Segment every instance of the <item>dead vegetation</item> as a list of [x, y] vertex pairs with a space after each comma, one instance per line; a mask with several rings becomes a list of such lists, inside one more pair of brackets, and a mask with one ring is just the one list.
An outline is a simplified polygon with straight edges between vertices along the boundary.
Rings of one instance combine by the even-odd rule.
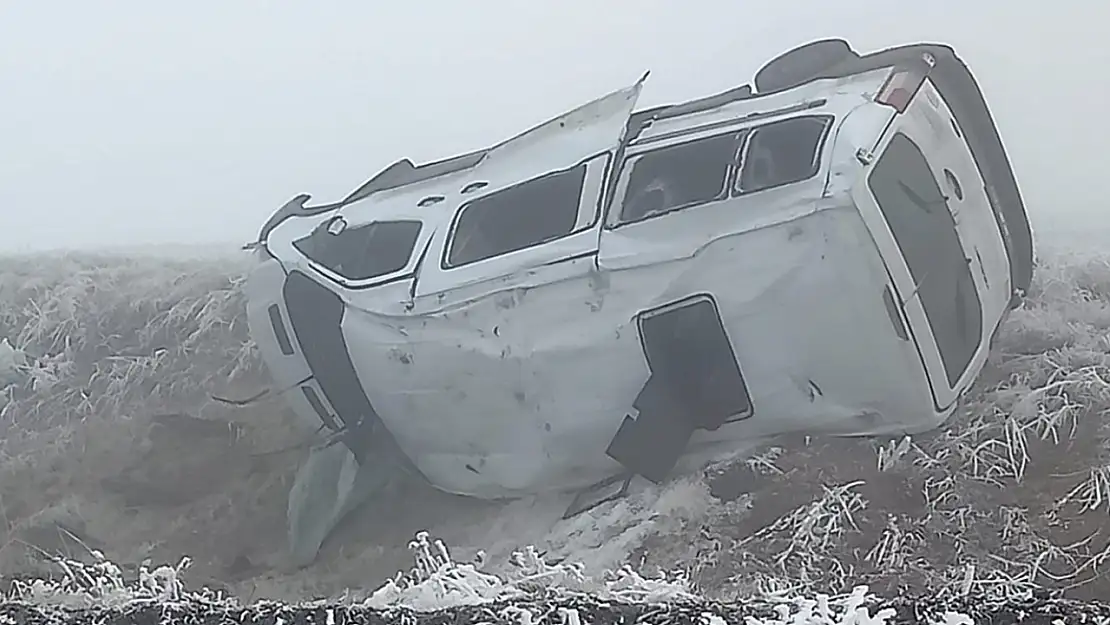
[[[688, 532], [695, 550], [712, 543], [713, 562], [698, 562], [698, 584], [726, 594], [788, 582], [811, 588], [845, 589], [862, 582], [887, 595], [927, 590], [941, 596], [969, 594], [1009, 597], [1044, 588], [1081, 599], [1110, 596], [1107, 561], [1110, 556], [1110, 425], [1110, 266], [1100, 262], [1045, 268], [1026, 307], [1016, 312], [1003, 333], [980, 384], [958, 415], [942, 429], [921, 436], [896, 439], [784, 439], [749, 461], [710, 471], [709, 482], [726, 503]], [[650, 542], [640, 554], [646, 563], [669, 567], [676, 554], [654, 557]]]
[[[302, 450], [281, 451], [309, 435], [276, 399], [238, 411], [206, 400], [209, 393], [248, 395], [268, 384], [248, 340], [240, 289], [243, 262], [237, 259], [138, 262], [124, 258], [79, 256], [6, 259], [0, 265], [0, 332], [23, 357], [0, 402], [0, 576], [38, 570], [55, 552], [77, 561], [96, 550], [125, 567], [192, 557], [191, 579], [271, 596], [334, 593], [353, 583], [373, 588], [408, 558], [403, 542], [419, 528], [453, 515], [480, 521], [492, 514], [443, 496], [412, 497], [394, 507], [413, 518], [373, 515], [374, 537], [346, 527], [318, 565], [293, 577], [274, 570], [284, 539], [285, 496]], [[1007, 596], [1035, 589], [1058, 589], [1078, 598], [1110, 596], [1110, 430], [1110, 264], [1086, 261], [1044, 266], [1028, 302], [1007, 324], [980, 385], [956, 418], [943, 429], [906, 440], [784, 440], [745, 461], [709, 470], [712, 504], [628, 540], [633, 561], [651, 570], [683, 568], [706, 594], [725, 598], [757, 588], [847, 591], [864, 582], [883, 595], [902, 591]]]
[[[42, 564], [44, 554], [60, 548], [68, 557], [79, 557], [90, 548], [102, 550], [119, 563], [137, 565], [145, 559], [176, 561], [182, 553], [196, 553], [195, 575], [207, 580], [227, 580], [256, 571], [283, 537], [284, 492], [298, 458], [293, 455], [257, 455], [259, 451], [278, 448], [297, 434], [289, 415], [277, 401], [266, 404], [249, 414], [232, 412], [206, 400], [207, 394], [265, 385], [263, 368], [251, 351], [240, 290], [244, 260], [232, 257], [200, 261], [147, 260], [86, 256], [5, 258], [0, 265], [0, 338], [6, 338], [21, 356], [17, 377], [0, 394], [0, 574], [26, 571]], [[77, 537], [59, 542], [57, 535]]]

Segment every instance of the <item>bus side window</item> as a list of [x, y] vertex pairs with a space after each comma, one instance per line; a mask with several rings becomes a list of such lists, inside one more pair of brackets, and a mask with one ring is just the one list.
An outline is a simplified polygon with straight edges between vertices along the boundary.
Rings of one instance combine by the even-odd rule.
[[692, 140], [660, 148], [632, 157], [626, 167], [628, 181], [620, 207], [619, 223], [629, 223], [643, 220], [655, 215], [724, 199], [727, 195], [728, 180], [733, 169], [741, 134], [736, 132]]
[[827, 116], [805, 116], [769, 123], [754, 129], [747, 143], [736, 188], [737, 193], [752, 193], [803, 181], [817, 174], [820, 164], [821, 147], [832, 118]]
[[449, 239], [445, 268], [454, 268], [546, 243], [574, 233], [579, 227], [579, 207], [587, 171], [587, 162], [573, 168], [552, 173], [505, 188], [475, 199], [463, 206], [456, 219], [454, 230]]

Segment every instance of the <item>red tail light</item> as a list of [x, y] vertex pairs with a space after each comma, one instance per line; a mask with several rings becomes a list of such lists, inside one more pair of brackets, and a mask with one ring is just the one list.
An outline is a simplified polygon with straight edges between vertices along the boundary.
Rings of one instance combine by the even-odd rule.
[[890, 73], [875, 97], [875, 101], [881, 104], [890, 106], [900, 113], [905, 112], [914, 97], [920, 89], [929, 73], [936, 65], [937, 61], [933, 54], [927, 52], [921, 55], [919, 63], [911, 62], [914, 68], [903, 66], [894, 68]]
[[875, 101], [880, 104], [891, 106], [899, 113], [905, 112], [913, 98], [923, 84], [926, 77], [924, 73], [896, 67], [887, 78], [875, 97]]

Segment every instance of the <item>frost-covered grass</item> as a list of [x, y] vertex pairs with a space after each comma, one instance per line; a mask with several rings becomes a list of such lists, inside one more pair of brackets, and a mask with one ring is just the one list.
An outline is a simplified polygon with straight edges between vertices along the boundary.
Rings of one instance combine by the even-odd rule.
[[[513, 546], [536, 544], [538, 551], [504, 549], [470, 565], [427, 560], [417, 578], [440, 580], [427, 587], [405, 576], [380, 588], [377, 601], [419, 603], [427, 588], [479, 601], [537, 601], [551, 583], [567, 592], [617, 592], [606, 583], [621, 579], [638, 593], [651, 585], [626, 570], [608, 581], [586, 561], [635, 565], [641, 572], [676, 571], [691, 595], [733, 600], [742, 597], [844, 595], [863, 583], [883, 597], [926, 592], [944, 601], [1025, 601], [1044, 588], [1079, 597], [1110, 596], [1106, 567], [1110, 552], [1110, 435], [1110, 265], [1098, 259], [1060, 260], [1043, 265], [1028, 302], [1007, 322], [980, 384], [951, 424], [927, 435], [891, 440], [810, 440], [791, 436], [742, 461], [710, 469], [705, 480], [690, 478], [565, 522], [534, 528], [543, 501], [490, 508], [421, 493], [383, 506], [401, 516], [380, 521], [371, 509], [369, 535], [347, 528], [312, 569], [283, 573], [278, 553], [284, 547], [284, 498], [305, 436], [277, 398], [239, 411], [209, 401], [210, 393], [249, 395], [268, 384], [247, 335], [240, 288], [246, 257], [170, 259], [72, 255], [0, 259], [0, 575], [62, 575], [115, 562], [124, 578], [141, 578], [144, 561], [174, 562], [188, 555], [193, 564], [180, 575], [191, 583], [223, 588], [246, 598], [302, 599], [377, 586], [408, 558], [403, 543], [422, 526], [447, 535], [455, 550], [474, 552], [491, 535]], [[558, 553], [559, 565], [540, 567], [539, 553]]]
[[[419, 532], [407, 546], [414, 563], [408, 570], [399, 571], [376, 590], [345, 595], [332, 602], [378, 609], [404, 608], [419, 612], [524, 600], [549, 593], [590, 593], [598, 599], [634, 603], [679, 603], [697, 600], [687, 581], [680, 577], [643, 578], [626, 566], [598, 580], [590, 579], [576, 563], [548, 564], [532, 547], [513, 553], [513, 571], [503, 577], [482, 572], [475, 564], [453, 562], [442, 541], [432, 539], [427, 532]], [[141, 604], [167, 605], [191, 597], [220, 600], [220, 593], [204, 587], [191, 591], [181, 576], [191, 563], [186, 557], [173, 566], [164, 565], [153, 567], [145, 563], [130, 575], [98, 552], [94, 552], [90, 563], [53, 556], [57, 569], [56, 575], [12, 580], [6, 595], [8, 600], [69, 608], [119, 608]]]
[[[154, 467], [141, 465], [155, 451], [159, 421], [174, 439], [176, 421], [164, 417], [182, 413], [218, 419], [224, 415], [206, 399], [210, 393], [264, 384], [264, 370], [252, 349], [243, 314], [241, 286], [248, 259], [235, 255], [183, 259], [76, 254], [0, 258], [0, 572], [24, 567], [44, 540], [49, 551], [62, 544], [80, 550], [70, 533], [129, 561], [153, 554], [167, 537], [228, 516], [233, 491], [223, 490], [224, 501], [209, 500], [202, 510], [147, 510], [103, 496], [106, 488], [161, 472], [161, 481], [198, 482], [241, 478], [246, 470], [231, 467], [217, 450], [197, 454], [198, 460], [210, 457], [209, 467], [227, 470], [208, 476], [183, 475], [172, 453]], [[251, 416], [262, 426], [251, 431], [261, 446], [288, 430], [279, 409], [272, 405]], [[269, 494], [265, 481], [253, 480], [248, 490]], [[128, 485], [130, 492], [157, 489], [157, 484]], [[270, 479], [280, 479], [281, 470], [271, 473]]]
[[[1028, 302], [1006, 324], [978, 388], [945, 427], [925, 435], [891, 440], [785, 440], [744, 463], [720, 470], [714, 480], [743, 484], [732, 503], [714, 510], [687, 542], [700, 551], [709, 546], [717, 565], [703, 565], [699, 581], [717, 587], [749, 588], [786, 582], [802, 588], [844, 587], [863, 582], [887, 592], [926, 587], [944, 597], [974, 592], [1003, 598], [1025, 596], [1039, 589], [1063, 590], [1074, 596], [1110, 596], [1105, 574], [1110, 552], [1110, 529], [1104, 521], [1110, 509], [1110, 284], [1110, 264], [1096, 259], [1077, 263], [1049, 263], [1042, 268]], [[683, 555], [670, 552], [662, 561]]]
[[748, 625], [878, 625], [902, 623], [937, 625], [967, 625], [979, 621], [1038, 623], [1058, 623], [1061, 616], [1085, 622], [1102, 622], [1110, 613], [1110, 604], [1081, 604], [1041, 597], [1022, 602], [977, 601], [973, 596], [945, 603], [925, 597], [881, 599], [861, 585], [842, 595], [805, 596], [768, 593], [749, 596], [742, 602], [724, 604], [699, 597], [684, 578], [644, 578], [625, 566], [601, 580], [588, 580], [574, 563], [550, 565], [533, 550], [514, 553], [515, 571], [504, 578], [482, 573], [473, 565], [453, 561], [442, 543], [421, 532], [408, 544], [414, 564], [365, 597], [348, 596], [335, 600], [286, 603], [267, 601], [247, 605], [208, 588], [191, 589], [180, 578], [188, 559], [175, 566], [142, 567], [132, 576], [98, 554], [92, 564], [56, 558], [61, 573], [55, 577], [14, 580], [0, 602], [0, 621], [26, 625], [93, 622], [238, 623], [508, 623], [522, 625], [549, 623], [564, 625], [622, 623], [657, 625], [744, 623]]
[[204, 395], [215, 382], [257, 371], [258, 365], [248, 340], [240, 288], [247, 259], [233, 256], [191, 261], [149, 260], [81, 255], [63, 256], [34, 256], [0, 260], [0, 334], [7, 346], [7, 359], [17, 359], [22, 372], [5, 393], [3, 415], [7, 423], [18, 417], [21, 430], [39, 431], [88, 419], [119, 418], [150, 409], [152, 401], [169, 406]]

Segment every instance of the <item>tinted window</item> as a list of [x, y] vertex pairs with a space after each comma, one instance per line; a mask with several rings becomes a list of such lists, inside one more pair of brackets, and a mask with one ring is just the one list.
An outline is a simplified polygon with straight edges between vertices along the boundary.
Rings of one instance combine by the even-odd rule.
[[940, 351], [950, 386], [954, 386], [970, 362], [979, 345], [982, 331], [982, 314], [981, 303], [971, 273], [971, 264], [963, 251], [947, 201], [922, 152], [916, 144], [903, 134], [897, 134], [877, 162], [869, 180], [869, 186], [904, 257], [918, 290], [919, 297]]
[[329, 234], [324, 226], [319, 227], [308, 236], [293, 242], [295, 247], [309, 258], [337, 274], [351, 280], [365, 280], [390, 274], [402, 270], [408, 264], [421, 229], [421, 222], [410, 220], [382, 221], [345, 229], [337, 235]]
[[658, 214], [723, 199], [727, 194], [728, 181], [735, 162], [740, 140], [740, 133], [730, 133], [666, 147], [633, 158], [626, 188], [621, 205], [620, 222], [633, 222]]
[[551, 241], [572, 233], [578, 221], [580, 200], [587, 170], [586, 163], [572, 169], [551, 174], [494, 192], [464, 205], [450, 240], [446, 267], [457, 267]]
[[831, 118], [810, 116], [789, 119], [771, 123], [753, 129], [744, 152], [737, 190], [742, 193], [750, 193], [803, 181], [817, 174], [820, 163], [820, 152]]

